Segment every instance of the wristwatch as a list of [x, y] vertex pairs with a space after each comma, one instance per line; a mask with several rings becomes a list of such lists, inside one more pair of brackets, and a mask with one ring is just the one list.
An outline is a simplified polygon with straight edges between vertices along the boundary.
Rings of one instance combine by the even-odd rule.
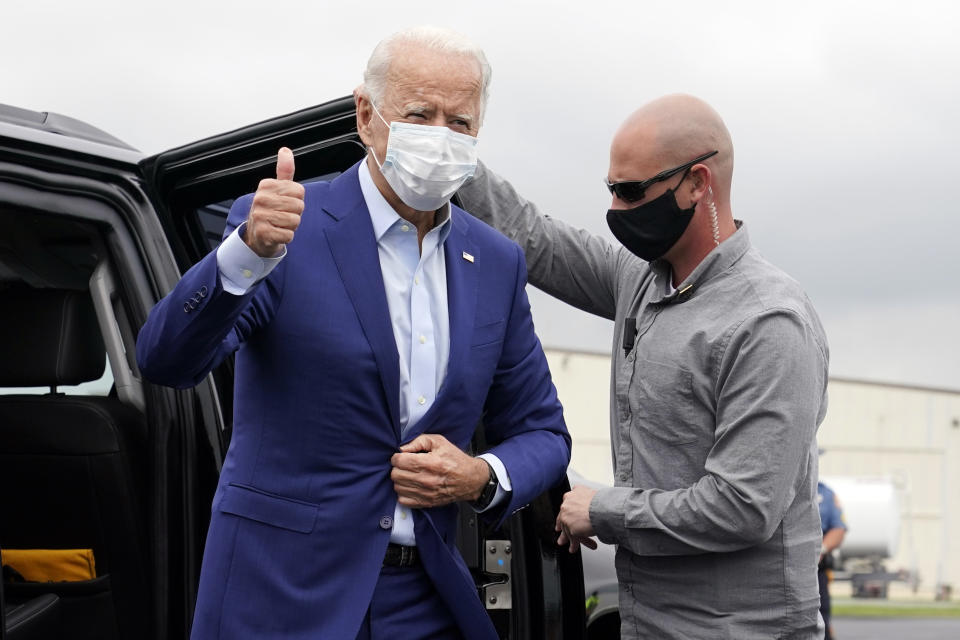
[[485, 460], [489, 470], [489, 478], [480, 495], [477, 499], [468, 503], [477, 511], [481, 511], [487, 508], [491, 503], [496, 495], [499, 483], [496, 475], [491, 465]]

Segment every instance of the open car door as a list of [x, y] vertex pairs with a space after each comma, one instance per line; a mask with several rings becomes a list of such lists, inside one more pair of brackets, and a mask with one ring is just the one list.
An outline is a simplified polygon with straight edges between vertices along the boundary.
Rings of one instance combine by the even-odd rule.
[[[284, 145], [294, 150], [297, 182], [333, 179], [367, 154], [356, 132], [353, 99], [343, 98], [178, 148], [141, 161], [139, 167], [146, 188], [181, 273], [219, 245], [230, 206], [236, 198], [255, 190], [260, 179], [274, 177], [277, 150]], [[547, 638], [570, 640], [584, 638], [584, 598], [581, 559], [557, 548], [553, 526], [564, 488], [556, 488], [510, 518], [501, 529], [489, 529], [470, 508], [462, 508], [458, 545], [474, 576], [478, 591], [503, 639], [528, 640]], [[189, 608], [195, 599], [200, 558], [217, 474], [230, 441], [232, 420], [233, 357], [213, 371], [198, 391], [192, 413], [180, 418], [195, 421], [202, 438], [183, 446], [197, 448], [184, 452], [184, 522], [187, 532], [183, 552], [186, 572], [181, 587]], [[479, 427], [472, 443], [477, 452], [485, 448]]]

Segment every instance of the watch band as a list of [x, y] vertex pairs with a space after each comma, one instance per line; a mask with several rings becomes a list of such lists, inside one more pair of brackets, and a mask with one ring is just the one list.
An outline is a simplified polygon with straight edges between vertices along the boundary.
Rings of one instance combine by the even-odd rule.
[[496, 474], [488, 461], [484, 460], [487, 465], [489, 472], [489, 478], [480, 495], [476, 500], [470, 502], [471, 506], [477, 511], [481, 511], [487, 508], [491, 503], [496, 495], [499, 484]]

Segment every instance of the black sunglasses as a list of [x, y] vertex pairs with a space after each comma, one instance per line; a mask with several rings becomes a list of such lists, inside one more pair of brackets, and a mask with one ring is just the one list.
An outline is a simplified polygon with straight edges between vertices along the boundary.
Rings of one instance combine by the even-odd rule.
[[666, 170], [647, 180], [641, 181], [627, 181], [612, 183], [605, 177], [604, 182], [611, 194], [623, 201], [628, 203], [637, 202], [643, 199], [646, 189], [654, 184], [665, 180], [682, 171], [688, 171], [692, 166], [709, 158], [719, 152], [715, 150], [698, 157], [689, 162], [674, 168]]

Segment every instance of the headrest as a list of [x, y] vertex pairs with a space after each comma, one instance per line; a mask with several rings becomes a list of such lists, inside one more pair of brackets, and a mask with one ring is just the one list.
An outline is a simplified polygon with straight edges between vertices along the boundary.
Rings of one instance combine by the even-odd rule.
[[11, 289], [0, 292], [0, 387], [72, 385], [99, 379], [104, 374], [105, 360], [105, 349], [92, 302], [88, 292], [45, 289]]

